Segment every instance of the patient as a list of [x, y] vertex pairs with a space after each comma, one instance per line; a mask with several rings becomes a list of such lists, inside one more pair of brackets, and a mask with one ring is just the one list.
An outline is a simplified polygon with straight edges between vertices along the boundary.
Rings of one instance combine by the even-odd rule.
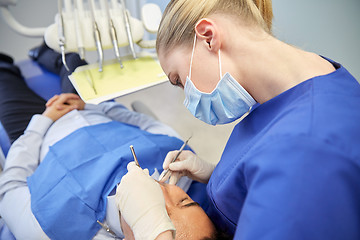
[[[161, 170], [162, 162], [168, 151], [178, 149], [182, 144], [174, 130], [146, 115], [134, 112], [115, 102], [108, 102], [97, 105], [86, 104], [75, 94], [69, 93], [54, 97], [47, 102], [31, 91], [24, 82], [19, 71], [6, 56], [2, 55], [0, 67], [0, 120], [9, 134], [13, 142], [8, 154], [4, 170], [0, 177], [0, 214], [17, 239], [114, 239], [113, 235], [101, 228], [97, 221], [109, 226], [119, 239], [123, 237], [118, 214], [111, 202], [116, 186], [126, 172], [126, 166], [133, 159], [128, 145], [134, 145], [136, 153], [142, 167], [149, 169], [154, 176]], [[183, 190], [175, 186], [161, 185], [170, 217], [177, 230], [175, 239], [205, 239], [215, 234], [215, 228], [203, 210], [187, 196]], [[67, 56], [67, 63], [76, 62], [79, 66], [81, 62], [77, 55], [71, 54]], [[131, 239], [126, 224], [123, 220], [122, 225], [126, 239]], [[184, 190], [189, 189], [189, 183], [183, 183]], [[58, 68], [63, 68], [59, 62]], [[73, 64], [72, 71], [76, 68]]]
[[[198, 203], [193, 201], [182, 189], [174, 185], [159, 183], [163, 192], [166, 204], [166, 208], [171, 220], [174, 225], [176, 229], [176, 239], [210, 240], [215, 239], [219, 240], [227, 238], [216, 231], [212, 223]], [[124, 235], [126, 240], [135, 239], [133, 233], [131, 229], [121, 216], [121, 224]]]

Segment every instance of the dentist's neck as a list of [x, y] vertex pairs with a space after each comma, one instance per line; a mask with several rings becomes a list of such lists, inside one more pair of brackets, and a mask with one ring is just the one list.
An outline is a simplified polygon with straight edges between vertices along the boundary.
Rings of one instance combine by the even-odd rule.
[[263, 103], [306, 80], [316, 76], [327, 74], [334, 71], [334, 67], [328, 62], [316, 54], [304, 51], [284, 43], [268, 34], [264, 32], [255, 32], [246, 27], [236, 29], [238, 30], [226, 32], [232, 36], [225, 38], [229, 40], [222, 43], [222, 60], [223, 66], [229, 66], [228, 70], [253, 97], [258, 103]]

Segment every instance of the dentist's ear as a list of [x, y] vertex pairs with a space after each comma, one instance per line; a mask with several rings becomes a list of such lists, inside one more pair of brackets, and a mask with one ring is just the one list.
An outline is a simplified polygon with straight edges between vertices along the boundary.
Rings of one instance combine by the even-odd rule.
[[203, 18], [198, 21], [195, 27], [195, 31], [197, 36], [197, 39], [201, 40], [205, 44], [209, 51], [215, 52], [216, 54], [219, 50], [221, 45], [220, 35], [216, 25], [215, 22], [210, 19], [206, 18]]

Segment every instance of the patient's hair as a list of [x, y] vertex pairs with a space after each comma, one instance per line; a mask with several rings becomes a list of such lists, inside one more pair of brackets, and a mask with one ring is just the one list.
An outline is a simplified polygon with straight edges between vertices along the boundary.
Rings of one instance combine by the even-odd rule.
[[233, 237], [221, 231], [217, 230], [216, 229], [212, 236], [208, 237], [206, 237], [200, 240], [232, 240], [233, 238]]
[[272, 0], [191, 0], [171, 0], [164, 12], [158, 31], [156, 43], [156, 49], [158, 53], [161, 50], [171, 51], [175, 46], [191, 46], [192, 44], [195, 32], [195, 26], [198, 21], [213, 14], [225, 14], [228, 16], [232, 16], [249, 25], [258, 26], [271, 34], [273, 14], [272, 7]]

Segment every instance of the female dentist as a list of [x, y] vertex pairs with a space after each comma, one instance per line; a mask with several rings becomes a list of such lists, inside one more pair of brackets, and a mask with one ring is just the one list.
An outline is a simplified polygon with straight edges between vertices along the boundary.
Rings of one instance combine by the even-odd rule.
[[278, 40], [271, 34], [272, 16], [271, 0], [174, 0], [169, 3], [164, 13], [157, 37], [157, 50], [160, 62], [171, 83], [185, 89], [185, 105], [196, 118], [213, 125], [230, 123], [248, 114], [234, 129], [222, 156], [216, 168], [189, 151], [184, 151], [174, 163], [169, 162], [177, 152], [170, 152], [164, 162], [164, 169], [170, 168], [173, 178], [170, 182], [176, 182], [178, 175], [184, 175], [208, 183], [207, 191], [211, 204], [207, 212], [217, 227], [238, 239], [328, 239], [360, 239], [360, 85], [348, 71], [338, 63], [313, 53], [307, 52]]

